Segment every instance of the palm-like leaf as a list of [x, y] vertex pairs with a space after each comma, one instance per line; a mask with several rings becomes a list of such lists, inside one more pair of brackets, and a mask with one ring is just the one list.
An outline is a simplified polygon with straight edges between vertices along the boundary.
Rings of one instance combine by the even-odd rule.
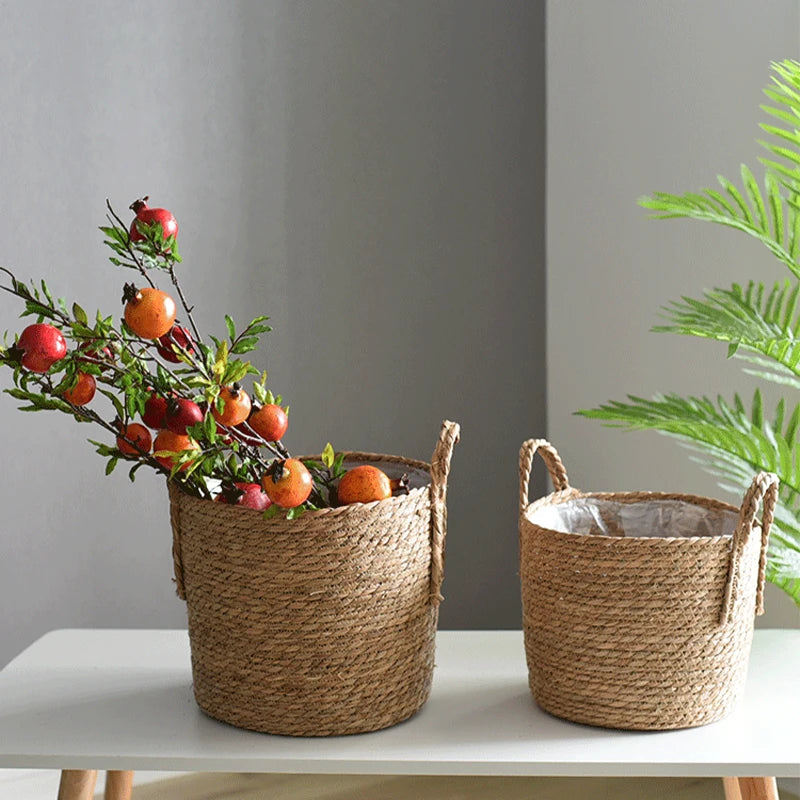
[[683, 398], [675, 394], [659, 395], [650, 400], [630, 395], [627, 402], [612, 401], [597, 408], [578, 412], [584, 416], [601, 420], [608, 425], [633, 430], [653, 430], [674, 437], [703, 456], [700, 460], [704, 467], [721, 478], [723, 488], [743, 493], [757, 471], [766, 470], [777, 474], [781, 482], [781, 501], [771, 538], [767, 577], [786, 591], [800, 605], [800, 448], [796, 439], [800, 422], [800, 405], [796, 405], [787, 418], [785, 402], [779, 401], [771, 420], [764, 418], [762, 395], [756, 390], [749, 413], [739, 395], [735, 395], [732, 406], [720, 397], [714, 402], [706, 397]]
[[759, 240], [800, 279], [798, 256], [800, 252], [800, 209], [781, 194], [781, 183], [773, 173], [768, 170], [765, 176], [766, 202], [755, 178], [747, 166], [742, 165], [741, 172], [744, 194], [730, 181], [718, 175], [718, 180], [725, 193], [706, 188], [697, 193], [678, 195], [656, 191], [652, 197], [641, 197], [638, 204], [655, 212], [653, 216], [659, 219], [677, 218], [681, 217], [713, 222], [740, 230]]
[[761, 158], [761, 162], [787, 186], [792, 193], [796, 194], [800, 185], [800, 175], [797, 170], [800, 165], [800, 88], [800, 64], [794, 60], [771, 64], [773, 70], [772, 85], [765, 89], [764, 94], [777, 105], [761, 105], [762, 110], [782, 124], [772, 124], [762, 123], [759, 127], [779, 141], [758, 141], [772, 154], [783, 161]]
[[730, 289], [716, 289], [705, 292], [701, 301], [684, 296], [680, 301], [673, 301], [663, 309], [663, 315], [672, 324], [654, 326], [653, 331], [695, 336], [728, 343], [728, 356], [738, 356], [765, 368], [747, 371], [777, 382], [800, 388], [800, 282], [776, 283], [768, 292], [763, 283], [750, 282], [745, 289], [735, 283]]
[[[656, 326], [653, 330], [705, 338], [728, 343], [728, 357], [735, 355], [751, 363], [746, 372], [800, 390], [800, 62], [789, 60], [772, 64], [774, 75], [764, 94], [773, 102], [761, 107], [772, 119], [760, 127], [772, 138], [761, 142], [770, 156], [760, 159], [765, 168], [763, 191], [748, 166], [741, 166], [741, 189], [724, 177], [718, 177], [720, 189], [708, 189], [681, 195], [659, 192], [638, 201], [657, 218], [687, 218], [708, 221], [742, 231], [761, 242], [792, 274], [795, 280], [777, 283], [769, 290], [761, 283], [707, 291], [700, 300], [684, 297], [663, 309], [668, 324]], [[770, 422], [764, 418], [760, 391], [756, 391], [749, 413], [737, 395], [731, 405], [719, 397], [715, 403], [707, 398], [661, 395], [651, 400], [630, 396], [627, 402], [614, 402], [580, 413], [626, 429], [652, 429], [675, 438], [701, 454], [700, 462], [721, 479], [724, 487], [742, 492], [759, 469], [777, 473], [781, 481], [780, 501], [770, 548], [767, 576], [800, 603], [800, 449], [798, 445], [800, 406], [795, 405], [789, 416], [784, 400], [779, 403]]]

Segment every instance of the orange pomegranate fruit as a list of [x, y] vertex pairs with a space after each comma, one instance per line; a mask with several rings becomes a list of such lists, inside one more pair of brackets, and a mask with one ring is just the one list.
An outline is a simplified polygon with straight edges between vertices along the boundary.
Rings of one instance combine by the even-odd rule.
[[229, 386], [223, 387], [220, 392], [219, 397], [222, 402], [222, 409], [213, 409], [213, 416], [218, 423], [225, 426], [235, 426], [247, 420], [251, 410], [251, 400], [248, 394], [237, 382]]
[[387, 475], [380, 469], [371, 465], [361, 465], [349, 470], [341, 479], [338, 486], [338, 505], [344, 505], [355, 503], [365, 503], [387, 499], [392, 495], [392, 489], [391, 482]]
[[[169, 454], [165, 455], [155, 455], [156, 459], [166, 468], [172, 470], [176, 460], [175, 456], [187, 450], [195, 450], [199, 449], [199, 445], [187, 435], [178, 434], [168, 429], [164, 429], [157, 434], [153, 447], [155, 453], [163, 451]], [[181, 467], [181, 471], [187, 469], [192, 462], [188, 461]]]
[[288, 428], [288, 417], [282, 406], [275, 404], [266, 404], [252, 412], [248, 420], [249, 426], [267, 442], [277, 442], [284, 436]]
[[168, 333], [172, 328], [176, 318], [177, 310], [175, 302], [171, 296], [160, 290], [148, 287], [138, 290], [131, 284], [126, 284], [123, 299], [126, 303], [124, 313], [125, 322], [134, 333], [144, 339], [158, 339]]
[[277, 462], [274, 468], [262, 478], [262, 484], [267, 495], [272, 503], [287, 509], [297, 507], [306, 501], [310, 495], [313, 487], [312, 477], [308, 469], [299, 459], [289, 458], [281, 462]]
[[337, 491], [338, 505], [347, 505], [353, 503], [368, 503], [388, 499], [397, 489], [408, 490], [408, 479], [406, 475], [398, 479], [390, 479], [380, 468], [366, 464], [349, 469], [340, 480]]

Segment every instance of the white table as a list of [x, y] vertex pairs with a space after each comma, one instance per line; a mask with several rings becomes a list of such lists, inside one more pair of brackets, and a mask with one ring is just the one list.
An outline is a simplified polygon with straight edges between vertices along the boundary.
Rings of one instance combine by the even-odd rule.
[[[133, 770], [445, 775], [652, 776], [747, 776], [792, 777], [800, 775], [800, 689], [797, 660], [800, 649], [800, 630], [759, 630], [755, 635], [746, 694], [736, 711], [724, 721], [696, 729], [646, 733], [612, 731], [563, 722], [539, 710], [529, 694], [521, 631], [439, 632], [437, 639], [437, 664], [431, 697], [423, 709], [409, 721], [380, 732], [346, 737], [303, 739], [247, 732], [213, 720], [198, 710], [192, 695], [188, 637], [184, 630], [58, 630], [43, 636], [0, 672], [0, 767], [55, 768], [67, 770], [60, 797], [83, 797], [91, 770], [105, 769], [122, 778]], [[755, 781], [752, 785], [728, 780], [728, 795], [770, 797], [775, 781]]]

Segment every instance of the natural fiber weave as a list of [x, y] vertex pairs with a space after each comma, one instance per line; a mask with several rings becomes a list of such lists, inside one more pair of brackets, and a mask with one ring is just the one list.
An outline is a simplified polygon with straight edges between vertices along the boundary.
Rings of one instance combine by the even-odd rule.
[[[745, 496], [741, 509], [705, 497], [647, 492], [584, 494], [570, 487], [563, 464], [554, 448], [544, 440], [525, 441], [520, 452], [520, 555], [525, 647], [532, 695], [543, 709], [565, 719], [599, 726], [626, 729], [665, 729], [697, 726], [720, 719], [733, 708], [745, 681], [755, 613], [763, 613], [763, 591], [767, 541], [779, 487], [776, 476], [760, 472]], [[710, 511], [739, 512], [734, 536], [665, 537], [663, 531], [653, 531], [653, 536], [626, 537], [550, 530], [535, 523], [538, 510], [579, 498], [593, 498], [631, 504], [660, 500], [677, 500]], [[556, 492], [529, 505], [528, 486], [533, 456], [538, 450], [547, 464]], [[761, 527], [754, 521], [761, 501], [764, 506]]]
[[266, 519], [252, 510], [189, 496], [169, 484], [174, 541], [175, 572], [179, 596], [186, 599], [195, 696], [200, 707], [213, 717], [237, 726], [275, 734], [322, 736], [366, 732], [390, 726], [414, 714], [426, 701], [430, 690], [443, 563], [446, 488], [451, 453], [458, 436], [458, 425], [445, 422], [431, 465], [393, 456], [347, 453], [347, 461], [400, 465], [430, 474], [430, 484], [383, 501], [308, 512], [296, 520]]

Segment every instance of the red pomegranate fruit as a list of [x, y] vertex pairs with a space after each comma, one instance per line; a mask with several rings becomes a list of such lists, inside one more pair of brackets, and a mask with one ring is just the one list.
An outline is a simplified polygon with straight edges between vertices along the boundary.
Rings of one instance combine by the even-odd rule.
[[67, 348], [66, 341], [60, 330], [54, 326], [46, 323], [39, 323], [30, 325], [24, 329], [17, 343], [17, 347], [23, 352], [21, 360], [22, 366], [34, 372], [45, 373], [58, 361], [66, 356]]

